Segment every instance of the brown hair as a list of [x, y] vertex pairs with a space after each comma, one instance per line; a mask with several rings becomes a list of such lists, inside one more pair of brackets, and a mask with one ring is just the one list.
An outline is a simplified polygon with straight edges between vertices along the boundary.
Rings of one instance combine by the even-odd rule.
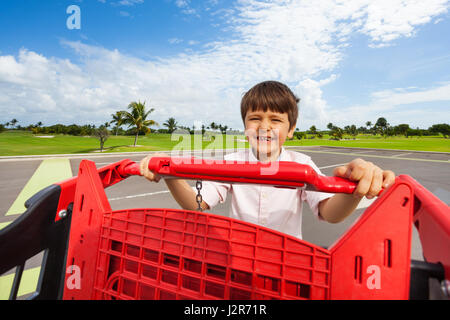
[[276, 81], [265, 81], [256, 85], [245, 93], [241, 101], [241, 115], [244, 122], [247, 112], [252, 111], [261, 110], [265, 112], [269, 110], [273, 112], [283, 113], [287, 113], [290, 126], [289, 130], [295, 126], [298, 115], [298, 107], [297, 105], [300, 100], [292, 92], [286, 85]]

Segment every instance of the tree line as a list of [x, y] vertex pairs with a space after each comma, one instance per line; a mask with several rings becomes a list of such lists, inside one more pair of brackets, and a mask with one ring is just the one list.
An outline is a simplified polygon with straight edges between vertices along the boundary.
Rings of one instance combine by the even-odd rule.
[[341, 140], [345, 134], [350, 135], [354, 140], [358, 134], [375, 135], [379, 135], [386, 138], [389, 136], [404, 136], [407, 138], [413, 136], [432, 136], [441, 134], [444, 138], [448, 138], [450, 134], [450, 125], [445, 123], [441, 124], [435, 124], [427, 129], [412, 128], [407, 124], [400, 124], [395, 126], [391, 126], [384, 117], [380, 117], [373, 125], [371, 121], [367, 121], [364, 126], [357, 127], [354, 125], [348, 125], [343, 128], [338, 127], [332, 123], [328, 123], [326, 131], [321, 131], [317, 129], [315, 125], [311, 126], [308, 131], [302, 132], [298, 130], [293, 134], [297, 139], [312, 138], [322, 138], [324, 134], [329, 134], [329, 139], [336, 140]]
[[[33, 125], [29, 125], [25, 127], [21, 126], [15, 118], [9, 121], [4, 124], [0, 124], [0, 133], [7, 129], [12, 130], [21, 130], [30, 131], [34, 134], [64, 134], [78, 136], [92, 136], [97, 138], [100, 142], [100, 148], [103, 152], [103, 147], [110, 134], [119, 135], [131, 135], [135, 136], [134, 143], [136, 147], [139, 135], [144, 135], [152, 131], [151, 126], [160, 126], [157, 122], [148, 118], [155, 108], [146, 109], [145, 102], [132, 102], [128, 105], [127, 110], [120, 110], [110, 115], [112, 119], [99, 126], [89, 124], [85, 125], [81, 125], [73, 124], [69, 125], [57, 124], [45, 127], [41, 121]], [[199, 132], [205, 134], [206, 130], [218, 130], [223, 134], [233, 132], [231, 128], [226, 125], [218, 124], [213, 122], [208, 126], [203, 125], [199, 128], [180, 125], [172, 116], [162, 124], [165, 128], [152, 130], [157, 133], [173, 133], [176, 129], [181, 129], [192, 134]], [[128, 129], [121, 128], [127, 125]]]
[[[133, 102], [128, 105], [127, 110], [120, 110], [110, 115], [112, 119], [99, 126], [89, 124], [85, 125], [80, 125], [74, 124], [68, 125], [58, 124], [46, 126], [40, 121], [38, 123], [29, 125], [25, 127], [18, 124], [18, 120], [14, 119], [4, 124], [0, 124], [0, 132], [9, 129], [30, 131], [34, 134], [64, 134], [78, 136], [93, 136], [101, 128], [106, 128], [111, 134], [118, 135], [131, 135], [135, 136], [135, 143], [139, 135], [144, 135], [152, 131], [158, 133], [173, 133], [175, 130], [180, 129], [193, 134], [200, 131], [204, 134], [208, 130], [218, 131], [224, 134], [237, 131], [228, 126], [213, 122], [209, 125], [202, 125], [199, 129], [194, 125], [191, 127], [180, 125], [175, 118], [171, 117], [162, 124], [167, 128], [151, 129], [151, 126], [160, 126], [156, 121], [149, 119], [149, 115], [154, 111], [154, 108], [146, 109], [145, 102]], [[122, 129], [126, 124], [129, 128]]]
[[[134, 136], [134, 145], [136, 147], [139, 135], [144, 135], [152, 131], [151, 126], [160, 126], [157, 122], [149, 118], [150, 114], [154, 111], [154, 108], [147, 109], [144, 102], [132, 102], [128, 105], [127, 110], [120, 110], [110, 115], [112, 119], [99, 126], [87, 124], [88, 125], [78, 125], [74, 124], [70, 125], [57, 124], [49, 126], [43, 126], [42, 122], [24, 127], [20, 126], [17, 119], [13, 119], [5, 124], [0, 124], [0, 132], [5, 131], [7, 129], [26, 130], [30, 131], [34, 134], [64, 134], [78, 136], [95, 136], [100, 142], [101, 151], [110, 134], [119, 135], [130, 135]], [[332, 123], [328, 123], [327, 130], [318, 130], [315, 125], [311, 126], [308, 131], [300, 131], [297, 127], [294, 133], [295, 139], [316, 138], [322, 138], [326, 133], [332, 140], [339, 140], [343, 138], [345, 134], [349, 135], [355, 139], [358, 134], [363, 134], [380, 135], [384, 137], [401, 135], [406, 137], [415, 136], [428, 136], [441, 134], [445, 138], [450, 137], [450, 125], [445, 123], [433, 125], [427, 129], [412, 128], [407, 124], [400, 124], [395, 126], [391, 126], [384, 117], [380, 117], [373, 125], [371, 121], [367, 121], [364, 126], [357, 127], [354, 125], [350, 125], [340, 128]], [[208, 129], [223, 134], [231, 133], [236, 134], [242, 133], [227, 126], [212, 121], [209, 125], [202, 125], [199, 129], [194, 125], [190, 127], [179, 124], [174, 117], [171, 117], [162, 124], [164, 128], [153, 130], [154, 132], [170, 134], [180, 129], [191, 134], [198, 132], [204, 135]], [[122, 126], [129, 126], [124, 130]]]

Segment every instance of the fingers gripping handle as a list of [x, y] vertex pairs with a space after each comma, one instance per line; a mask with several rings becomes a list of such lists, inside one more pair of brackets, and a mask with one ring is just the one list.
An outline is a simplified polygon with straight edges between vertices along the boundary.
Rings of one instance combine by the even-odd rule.
[[130, 160], [131, 161], [128, 161], [124, 162], [124, 165], [118, 168], [119, 171], [121, 175], [125, 176], [136, 175], [141, 175], [140, 173], [140, 169], [139, 164], [136, 163]]
[[[330, 177], [318, 175], [316, 171], [309, 166], [293, 162], [284, 161], [266, 164], [258, 162], [230, 161], [189, 158], [154, 157], [149, 160], [149, 169], [153, 172], [157, 173], [162, 176], [198, 180], [205, 180], [218, 181], [232, 183], [248, 183], [273, 185], [279, 187], [305, 187], [310, 190], [333, 193], [345, 193], [349, 194], [353, 193], [356, 188], [356, 183], [346, 179], [338, 177]], [[140, 175], [139, 165], [135, 163], [131, 163], [122, 169], [125, 175]]]

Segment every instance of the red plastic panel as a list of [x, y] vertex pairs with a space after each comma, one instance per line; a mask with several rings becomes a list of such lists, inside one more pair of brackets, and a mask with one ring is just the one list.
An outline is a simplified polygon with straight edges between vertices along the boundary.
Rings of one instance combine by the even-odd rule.
[[[139, 174], [139, 171], [135, 172], [129, 174], [124, 172], [124, 168], [128, 167], [132, 164], [136, 165], [136, 163], [128, 159], [124, 159], [124, 160], [114, 163], [105, 166], [94, 170], [97, 172], [102, 184], [103, 188], [106, 188], [119, 182], [126, 178], [131, 174]], [[76, 176], [57, 183], [61, 188], [61, 194], [56, 213], [55, 222], [61, 219], [57, 214], [62, 210], [67, 210], [69, 204], [74, 202], [75, 192], [78, 182], [78, 176]], [[87, 160], [81, 161], [91, 163], [92, 168], [96, 168], [95, 163]]]
[[327, 299], [330, 279], [330, 256], [328, 251], [304, 241], [271, 230], [228, 218], [200, 212], [162, 209], [134, 209], [104, 214], [100, 241], [99, 258], [95, 274], [94, 299]]
[[[76, 286], [72, 287], [66, 286], [63, 299], [89, 299], [92, 295], [92, 290], [94, 286], [94, 279], [91, 272], [95, 268], [99, 245], [99, 235], [103, 213], [111, 210], [103, 185], [94, 163], [90, 161], [82, 161], [80, 164], [75, 193], [67, 258], [67, 268], [74, 266], [79, 267], [75, 270], [71, 268], [74, 273], [78, 270], [80, 270], [79, 274], [72, 274], [80, 277], [80, 284], [81, 290]], [[72, 273], [65, 273], [65, 284], [69, 283]]]
[[398, 181], [383, 196], [375, 201], [354, 224], [330, 249], [332, 256], [332, 262], [331, 299], [409, 299], [411, 237], [413, 205], [413, 191], [410, 185]]
[[401, 176], [402, 181], [407, 182], [413, 186], [414, 190], [414, 224], [419, 233], [422, 247], [423, 255], [428, 262], [443, 264], [446, 279], [450, 281], [450, 207], [443, 202], [429, 191], [412, 178], [408, 176]]

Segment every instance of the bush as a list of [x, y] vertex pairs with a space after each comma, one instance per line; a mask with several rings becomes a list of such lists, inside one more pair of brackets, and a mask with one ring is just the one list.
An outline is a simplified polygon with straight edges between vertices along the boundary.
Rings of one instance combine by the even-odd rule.
[[306, 138], [306, 133], [304, 132], [297, 131], [295, 132], [294, 133], [294, 137], [299, 140]]
[[433, 133], [438, 133], [442, 134], [446, 139], [450, 134], [450, 125], [445, 123], [443, 124], [436, 124], [430, 127], [428, 130]]

